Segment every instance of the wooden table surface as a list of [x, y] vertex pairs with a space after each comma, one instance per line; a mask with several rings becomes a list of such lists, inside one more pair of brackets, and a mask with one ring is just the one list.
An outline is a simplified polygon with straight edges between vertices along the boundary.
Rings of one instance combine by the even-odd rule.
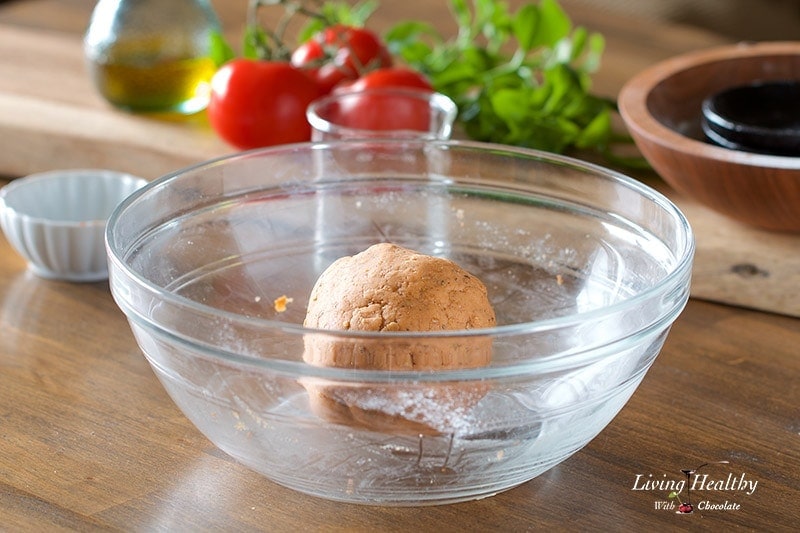
[[[692, 299], [676, 322], [662, 352], [629, 404], [595, 440], [567, 461], [522, 486], [482, 501], [428, 508], [388, 508], [345, 505], [307, 497], [277, 485], [244, 468], [214, 448], [177, 409], [160, 386], [137, 347], [125, 319], [112, 300], [107, 283], [75, 284], [41, 280], [27, 272], [23, 261], [0, 236], [0, 529], [11, 531], [133, 530], [144, 531], [440, 530], [513, 531], [533, 529], [609, 530], [732, 529], [791, 531], [800, 519], [800, 319]], [[609, 43], [605, 63], [596, 80], [598, 90], [614, 95], [628, 76], [652, 62], [690, 49], [722, 43], [721, 37], [692, 30], [609, 18], [588, 9], [573, 7], [572, 18], [606, 34]], [[682, 470], [722, 459], [730, 464], [707, 469], [709, 477], [745, 479], [758, 483], [752, 493], [729, 486], [696, 492], [697, 499], [738, 509], [700, 510], [686, 517], [656, 506], [668, 498], [668, 490], [646, 488], [645, 480], [680, 479]], [[93, 4], [91, 0], [20, 0], [0, 3], [0, 22], [40, 28], [80, 38]], [[448, 17], [444, 0], [385, 1], [373, 20], [380, 29], [398, 18], [421, 17], [435, 21]], [[230, 35], [238, 35], [243, 19], [243, 1], [220, 0], [214, 3]]]

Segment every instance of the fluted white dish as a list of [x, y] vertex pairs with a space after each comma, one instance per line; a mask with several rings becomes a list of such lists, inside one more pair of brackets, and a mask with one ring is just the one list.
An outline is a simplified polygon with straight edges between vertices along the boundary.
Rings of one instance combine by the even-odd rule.
[[105, 225], [114, 208], [129, 195], [147, 183], [145, 179], [122, 172], [99, 169], [71, 169], [44, 172], [17, 179], [0, 189], [0, 224], [10, 244], [26, 260], [31, 271], [44, 278], [74, 281], [99, 281], [107, 278], [108, 272], [104, 240]]

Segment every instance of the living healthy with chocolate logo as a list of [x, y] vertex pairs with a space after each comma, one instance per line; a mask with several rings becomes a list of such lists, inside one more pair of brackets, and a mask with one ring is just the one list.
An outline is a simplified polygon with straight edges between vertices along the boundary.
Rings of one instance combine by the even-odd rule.
[[664, 473], [660, 476], [652, 474], [637, 474], [631, 487], [632, 491], [648, 491], [665, 496], [654, 501], [654, 509], [673, 511], [678, 514], [691, 514], [697, 511], [737, 511], [741, 509], [741, 501], [743, 497], [752, 496], [758, 488], [759, 481], [749, 476], [744, 472], [722, 471], [719, 467], [708, 471], [699, 472], [707, 467], [717, 465], [728, 465], [729, 461], [706, 462], [694, 468], [685, 468], [680, 470], [683, 476], [671, 475]]

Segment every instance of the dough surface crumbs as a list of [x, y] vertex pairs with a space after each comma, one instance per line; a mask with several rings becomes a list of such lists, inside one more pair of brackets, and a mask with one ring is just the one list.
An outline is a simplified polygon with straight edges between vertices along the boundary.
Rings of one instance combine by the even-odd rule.
[[281, 313], [286, 311], [288, 304], [293, 302], [293, 298], [287, 297], [286, 295], [282, 295], [274, 300], [274, 308], [276, 312]]
[[[391, 332], [416, 332], [466, 330], [496, 326], [495, 313], [489, 301], [487, 289], [479, 279], [449, 260], [426, 255], [388, 243], [377, 244], [358, 254], [338, 259], [320, 276], [311, 292], [304, 325], [313, 328], [344, 331]], [[486, 384], [466, 382], [421, 386], [376, 384], [372, 386], [307, 383], [312, 408], [319, 415], [334, 422], [369, 427], [380, 431], [406, 430], [416, 433], [438, 433], [453, 430], [458, 420], [463, 422], [470, 409], [486, 393]], [[491, 363], [491, 338], [483, 336], [469, 336], [349, 339], [321, 334], [308, 334], [305, 338], [304, 361], [317, 366], [377, 370], [414, 371], [447, 370], [482, 367]]]

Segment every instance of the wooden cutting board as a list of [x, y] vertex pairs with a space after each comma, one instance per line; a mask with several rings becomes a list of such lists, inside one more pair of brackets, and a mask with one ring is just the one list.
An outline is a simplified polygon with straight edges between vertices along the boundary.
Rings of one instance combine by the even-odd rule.
[[800, 317], [800, 235], [768, 232], [743, 225], [684, 198], [665, 186], [659, 188], [669, 196], [687, 216], [695, 233], [697, 247], [692, 282], [692, 297], [792, 316]]
[[182, 167], [231, 152], [231, 148], [218, 139], [205, 121], [204, 114], [188, 119], [158, 120], [151, 117], [132, 115], [112, 109], [95, 91], [84, 62], [81, 41], [74, 36], [0, 25], [0, 171], [0, 175], [13, 177], [53, 168], [88, 167], [108, 168], [130, 172], [151, 179]]
[[[113, 109], [96, 94], [85, 68], [80, 40], [71, 35], [64, 35], [0, 25], [0, 176], [15, 177], [56, 168], [98, 167], [126, 171], [151, 179], [193, 164], [234, 151], [217, 138], [202, 115], [186, 120], [165, 120], [127, 114]], [[770, 233], [743, 226], [679, 196], [659, 182], [660, 187], [683, 209], [695, 230], [697, 245], [692, 294], [696, 298], [800, 317], [800, 236]]]

